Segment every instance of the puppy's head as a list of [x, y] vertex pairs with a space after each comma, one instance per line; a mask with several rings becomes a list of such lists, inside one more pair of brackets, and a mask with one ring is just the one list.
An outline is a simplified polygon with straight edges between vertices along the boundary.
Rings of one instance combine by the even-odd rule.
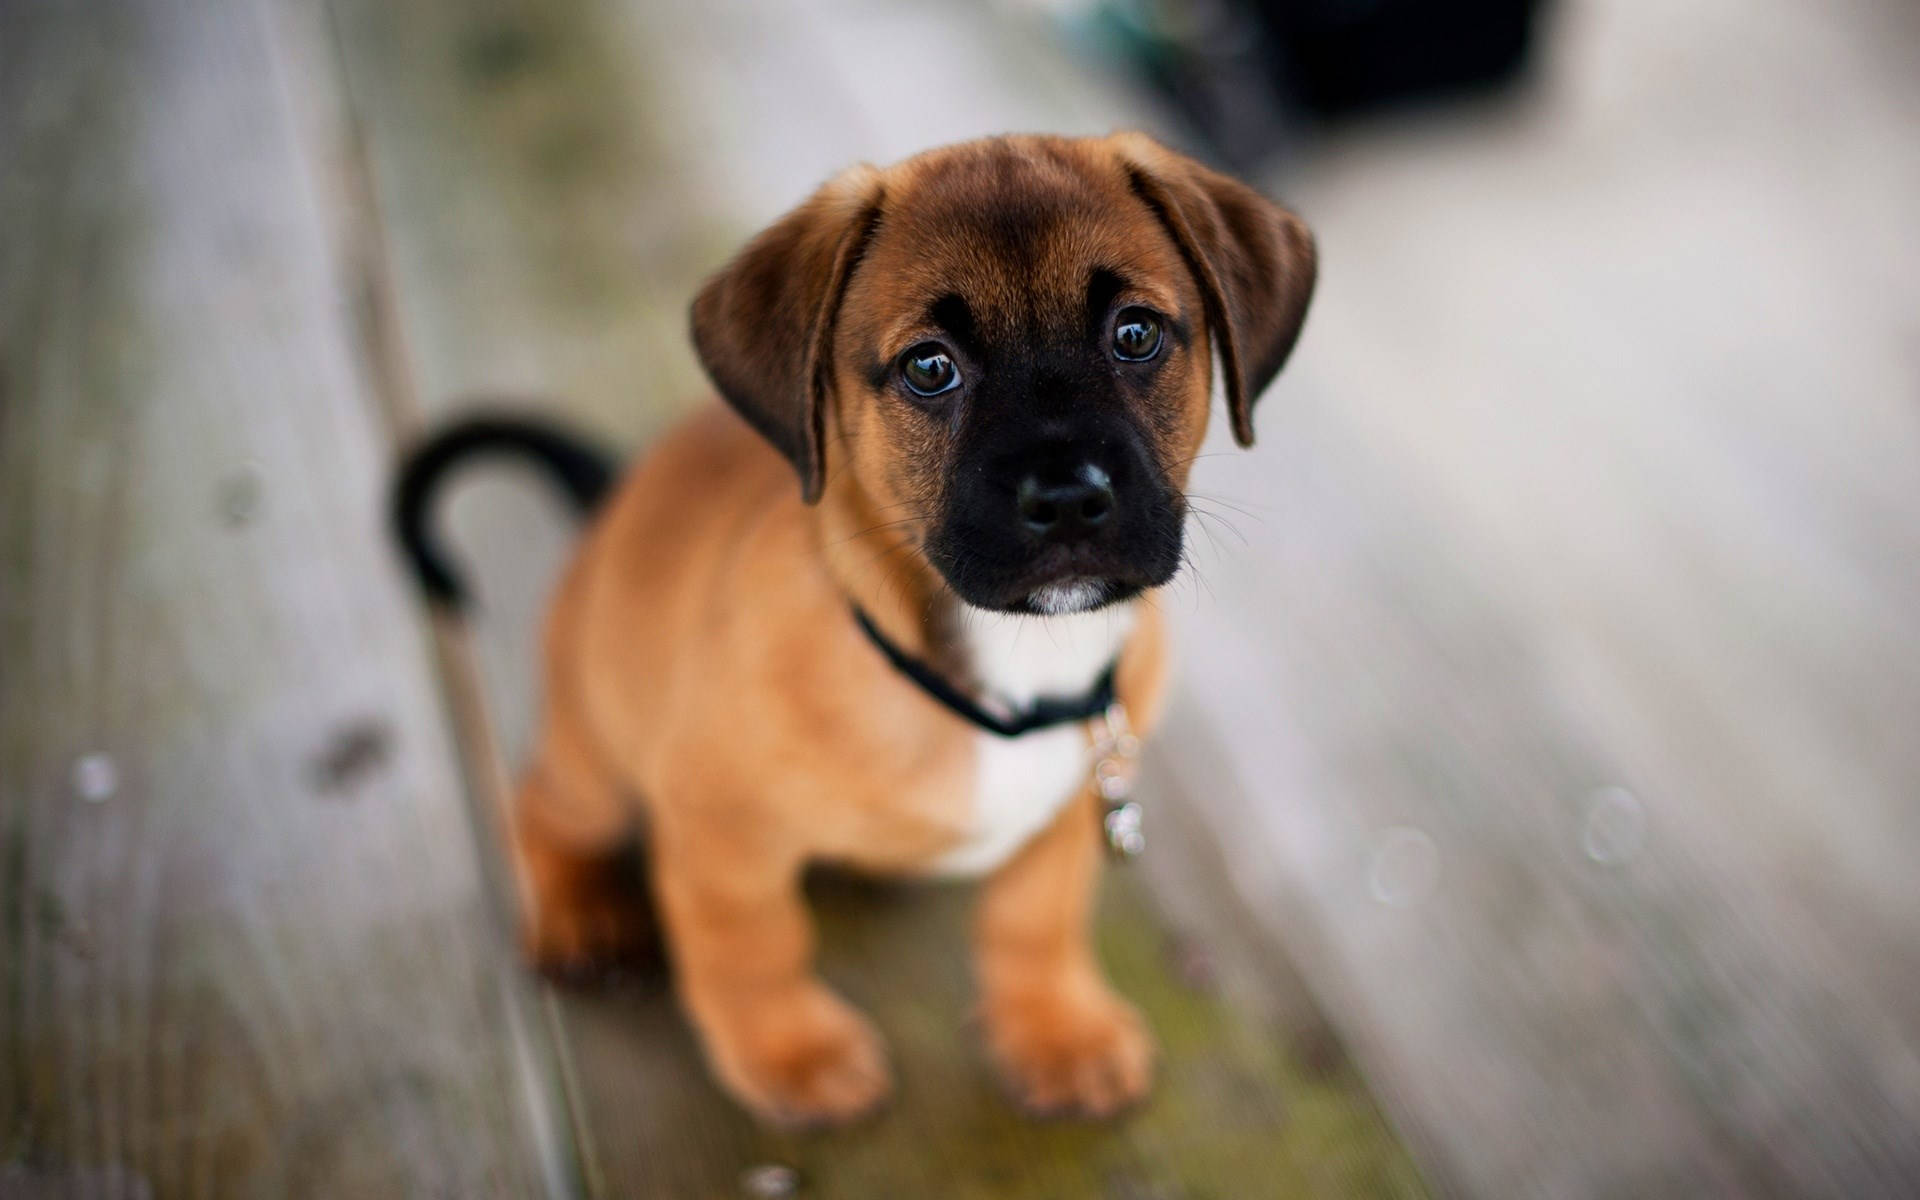
[[962, 601], [1016, 613], [1092, 609], [1167, 582], [1180, 565], [1187, 471], [1205, 433], [1216, 354], [1237, 440], [1252, 444], [1252, 403], [1281, 368], [1300, 330], [1315, 277], [1314, 243], [1300, 220], [1238, 183], [1133, 133], [1102, 139], [1003, 137], [931, 151], [883, 171], [861, 166], [840, 175], [751, 243], [694, 301], [693, 332], [700, 357], [725, 399], [793, 462], [809, 503], [827, 494], [900, 528]]

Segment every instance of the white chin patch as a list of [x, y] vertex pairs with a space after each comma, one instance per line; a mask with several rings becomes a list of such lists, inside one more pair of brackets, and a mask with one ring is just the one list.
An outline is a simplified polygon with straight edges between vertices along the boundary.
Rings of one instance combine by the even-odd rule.
[[1104, 586], [1088, 581], [1071, 581], [1047, 586], [1032, 593], [1029, 600], [1034, 609], [1043, 614], [1057, 616], [1085, 611], [1095, 606], [1104, 594]]

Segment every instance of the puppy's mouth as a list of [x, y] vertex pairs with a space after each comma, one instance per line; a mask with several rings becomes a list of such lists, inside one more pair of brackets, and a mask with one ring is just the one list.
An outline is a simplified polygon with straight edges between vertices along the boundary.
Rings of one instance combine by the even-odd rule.
[[1042, 586], [1027, 597], [1027, 605], [1032, 612], [1050, 616], [1089, 612], [1116, 602], [1120, 597], [1114, 595], [1112, 586], [1106, 580], [1074, 578]]
[[1145, 590], [1166, 583], [1177, 570], [1179, 559], [1177, 546], [1170, 555], [1152, 557], [1152, 561], [1120, 561], [1089, 546], [1049, 546], [1018, 564], [997, 563], [988, 554], [952, 549], [950, 539], [934, 537], [926, 545], [927, 556], [959, 598], [972, 607], [1027, 615], [1058, 616], [1093, 611], [1132, 599]]

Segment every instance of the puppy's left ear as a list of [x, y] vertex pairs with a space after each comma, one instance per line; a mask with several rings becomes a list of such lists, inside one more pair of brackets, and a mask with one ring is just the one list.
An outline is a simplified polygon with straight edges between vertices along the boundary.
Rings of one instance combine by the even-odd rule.
[[692, 306], [692, 335], [699, 359], [724, 399], [794, 464], [806, 503], [819, 500], [825, 475], [825, 413], [832, 382], [832, 342], [835, 320], [847, 281], [878, 218], [881, 193], [879, 174], [870, 167], [855, 167], [836, 176], [790, 213], [757, 236], [739, 255], [704, 286]]
[[1282, 368], [1299, 335], [1316, 279], [1317, 259], [1313, 236], [1298, 217], [1237, 181], [1171, 151], [1141, 133], [1119, 133], [1109, 140], [1125, 165], [1132, 188], [1167, 227], [1198, 282], [1220, 357], [1234, 437], [1242, 447], [1253, 444], [1252, 405]]

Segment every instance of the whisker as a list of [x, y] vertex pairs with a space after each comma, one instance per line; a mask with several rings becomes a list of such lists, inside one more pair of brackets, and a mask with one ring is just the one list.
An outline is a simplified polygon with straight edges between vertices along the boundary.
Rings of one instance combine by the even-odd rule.
[[1176, 464], [1176, 469], [1185, 468], [1202, 459], [1216, 457], [1232, 457], [1237, 455], [1238, 451], [1216, 451], [1198, 453]]
[[1252, 508], [1220, 496], [1208, 493], [1198, 493], [1189, 491], [1186, 495], [1189, 502], [1197, 499], [1227, 508], [1256, 520], [1265, 521], [1265, 514], [1279, 512], [1278, 506], [1268, 505], [1257, 505]]
[[1230, 522], [1216, 514], [1197, 509], [1190, 509], [1190, 513], [1201, 523], [1198, 527], [1205, 533], [1217, 554], [1219, 550], [1218, 543], [1213, 538], [1209, 522], [1220, 525], [1226, 532], [1231, 534], [1244, 546], [1250, 546], [1248, 539]]
[[[1190, 554], [1183, 550], [1182, 555], [1182, 564], [1192, 576], [1198, 588], [1205, 588], [1210, 603], [1217, 604], [1218, 598]], [[1198, 595], [1196, 591], [1196, 611], [1197, 607]]]
[[925, 518], [916, 514], [899, 520], [884, 522], [856, 532], [836, 541], [825, 544], [824, 548], [831, 549], [873, 534], [914, 524]]

